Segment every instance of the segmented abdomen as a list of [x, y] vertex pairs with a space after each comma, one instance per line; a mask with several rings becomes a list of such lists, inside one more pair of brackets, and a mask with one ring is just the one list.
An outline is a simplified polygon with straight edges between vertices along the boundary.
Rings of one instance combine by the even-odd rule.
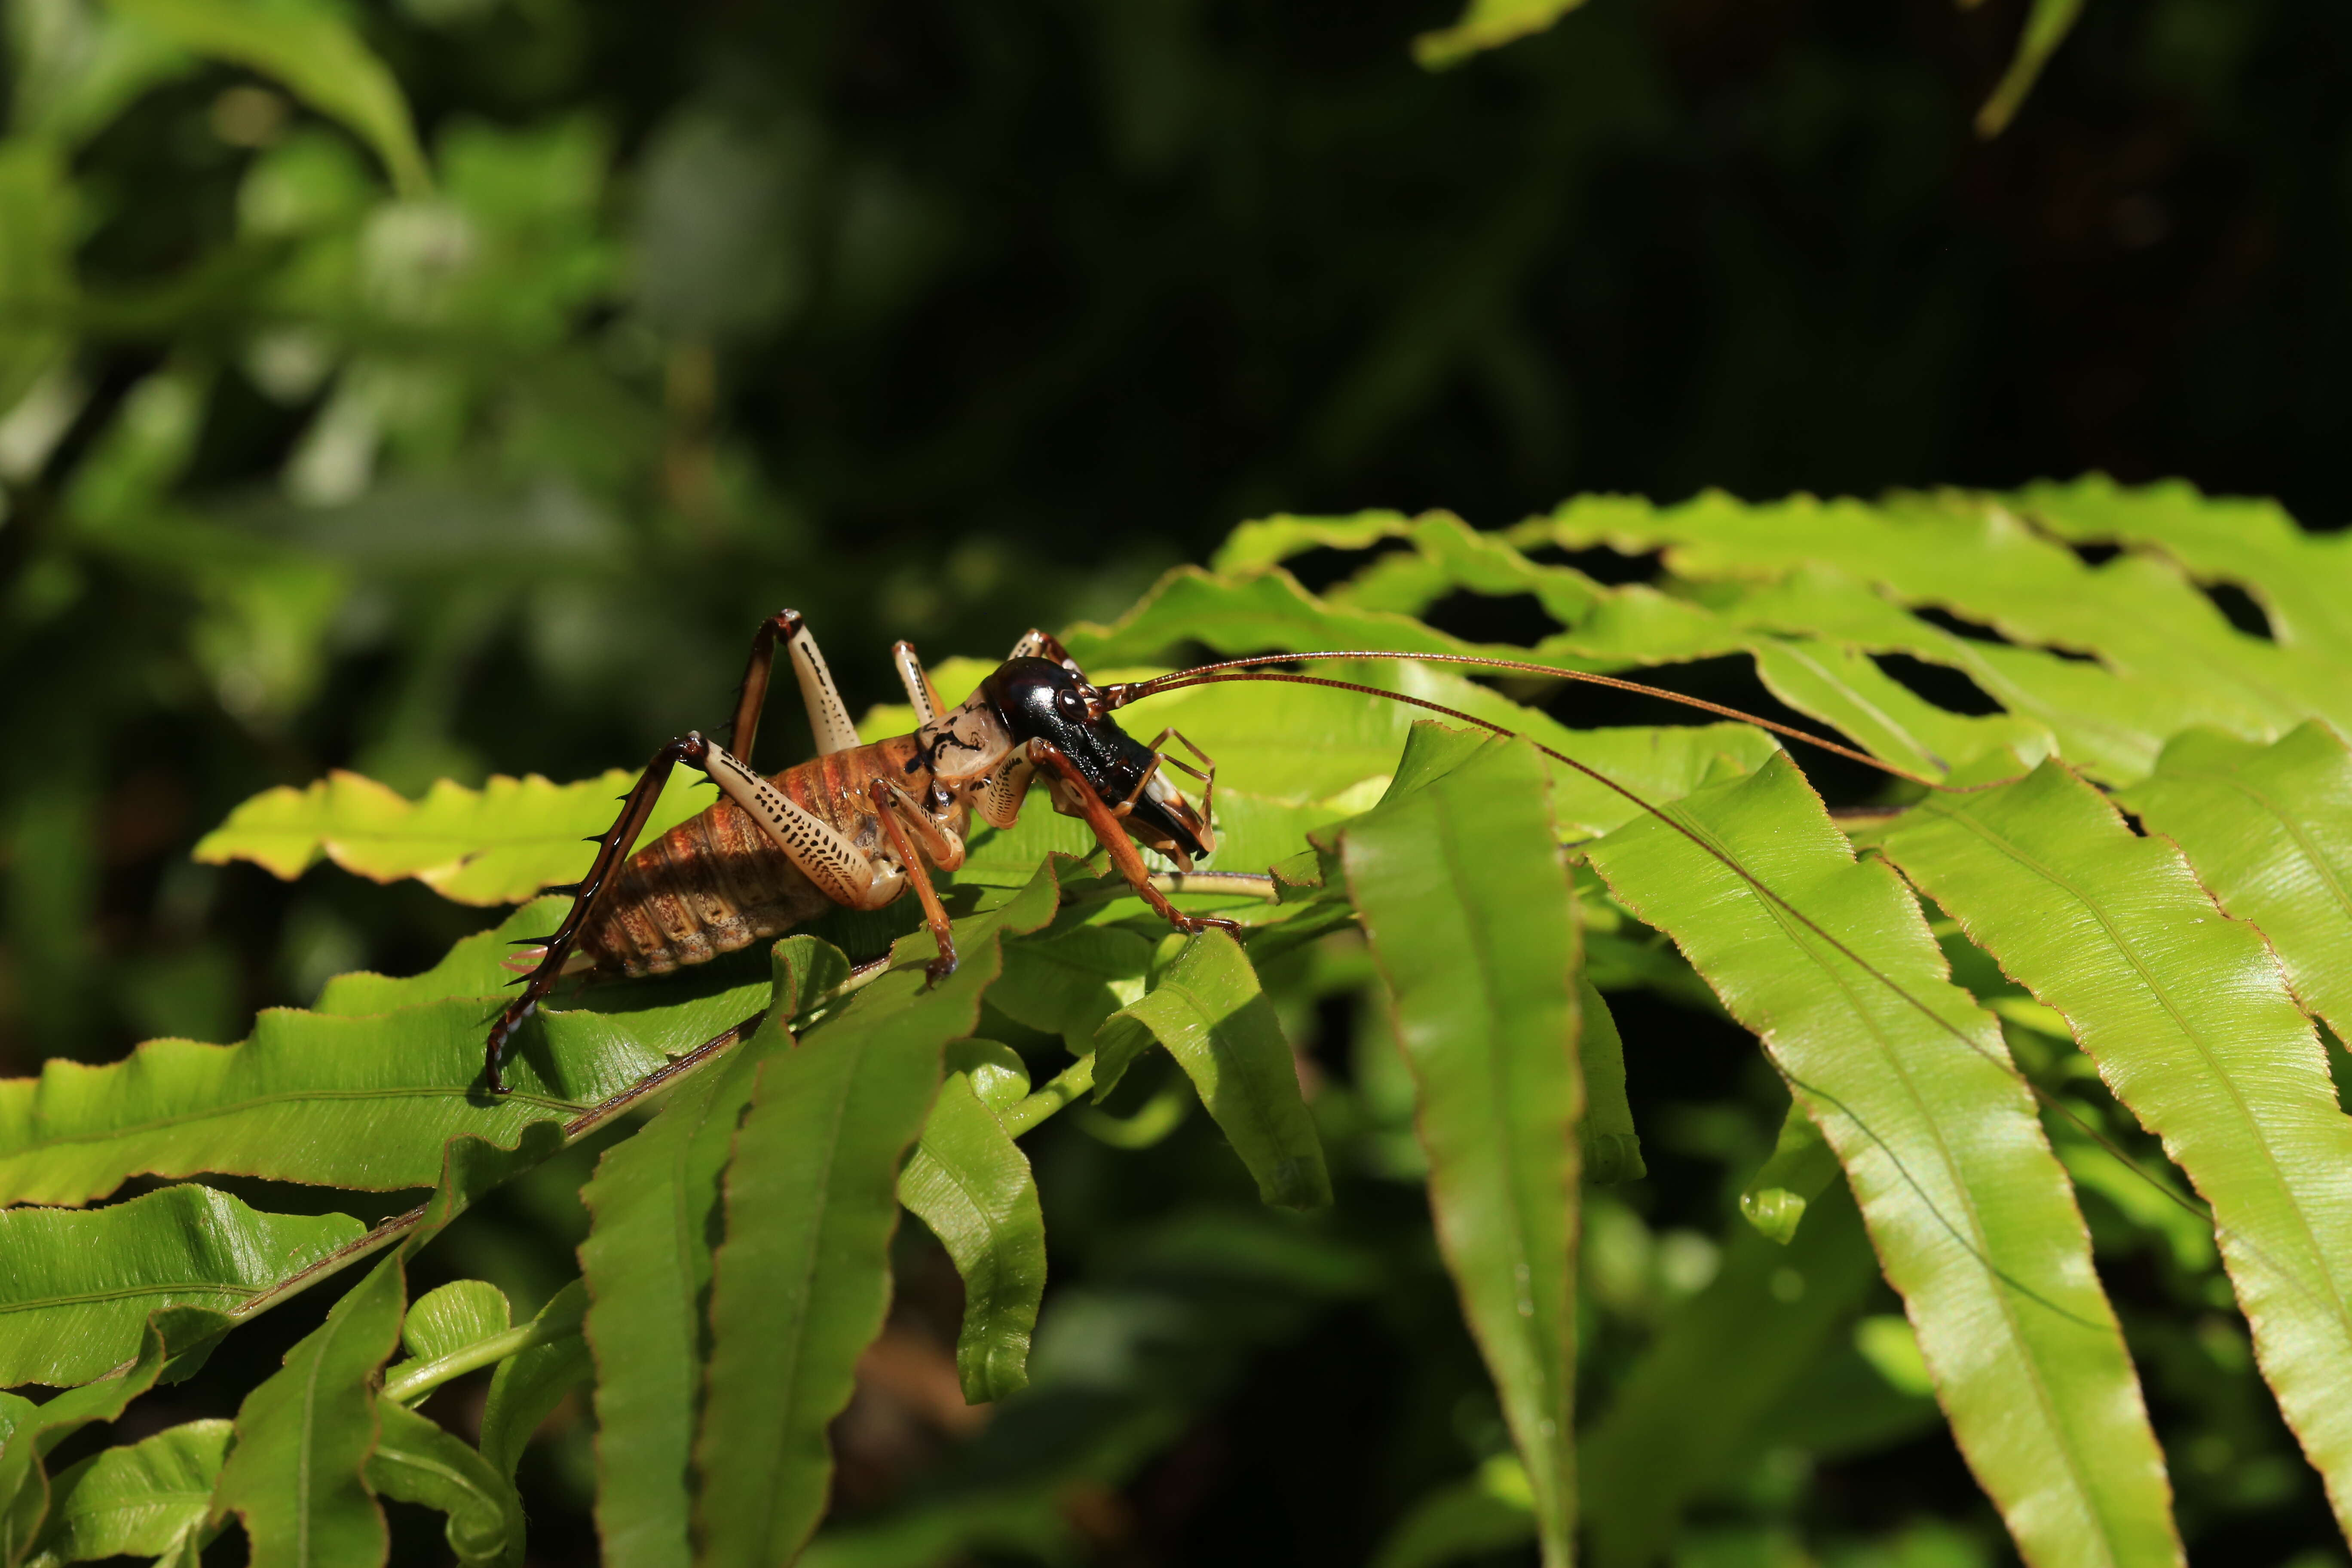
[[616, 969], [632, 977], [667, 973], [783, 933], [833, 906], [744, 810], [725, 799], [639, 850], [623, 868], [581, 940], [580, 948], [601, 969]]
[[[640, 849], [622, 868], [578, 944], [599, 969], [619, 971], [632, 977], [662, 973], [779, 936], [835, 906], [790, 859], [748, 812], [725, 798]], [[909, 738], [898, 738], [816, 758], [774, 775], [772, 781], [790, 799], [835, 826], [869, 855], [880, 846], [878, 825], [863, 803], [866, 784], [879, 772], [903, 778], [914, 747]]]

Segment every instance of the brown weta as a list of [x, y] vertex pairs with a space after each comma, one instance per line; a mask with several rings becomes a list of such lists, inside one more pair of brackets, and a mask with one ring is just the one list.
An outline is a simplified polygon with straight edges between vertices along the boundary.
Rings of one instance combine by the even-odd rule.
[[[799, 613], [785, 609], [764, 622], [755, 637], [727, 747], [692, 732], [657, 751], [605, 835], [587, 877], [569, 889], [575, 901], [557, 931], [517, 962], [530, 966], [521, 992], [489, 1029], [485, 1072], [492, 1092], [506, 1093], [500, 1064], [514, 1033], [566, 973], [593, 970], [635, 976], [668, 972], [781, 934], [835, 906], [877, 910], [913, 889], [938, 945], [929, 977], [951, 973], [957, 961], [948, 918], [927, 868], [952, 874], [962, 863], [972, 820], [1009, 828], [1041, 774], [1055, 810], [1086, 821], [1131, 888], [1180, 932], [1234, 924], [1175, 910], [1138, 851], [1138, 843], [1163, 854], [1184, 873], [1213, 851], [1213, 762], [1171, 729], [1145, 745], [1128, 736], [1109, 715], [1120, 697], [1093, 685], [1052, 637], [1033, 629], [961, 707], [944, 707], [909, 643], [895, 644], [892, 658], [919, 721], [913, 733], [862, 743], [824, 660]], [[758, 774], [749, 763], [778, 644], [791, 660], [817, 741], [818, 756], [772, 775]], [[671, 771], [682, 762], [707, 773], [722, 793], [714, 805], [630, 855]], [[1198, 810], [1167, 777], [1172, 767], [1202, 781]], [[1201, 767], [1170, 757], [1161, 748], [1172, 740], [1188, 747]]]

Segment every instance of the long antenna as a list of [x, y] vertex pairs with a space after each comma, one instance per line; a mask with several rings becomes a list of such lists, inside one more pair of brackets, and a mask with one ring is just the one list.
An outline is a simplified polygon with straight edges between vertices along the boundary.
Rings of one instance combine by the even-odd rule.
[[[1618, 795], [1702, 850], [1961, 1046], [2000, 1069], [2168, 1202], [2212, 1228], [2218, 1241], [2226, 1236], [2315, 1300], [2320, 1297], [2298, 1272], [2281, 1266], [2255, 1243], [2221, 1226], [2210, 1208], [2161, 1179], [2062, 1100], [2027, 1077], [2013, 1062], [1995, 1054], [1862, 955], [1738, 861], [1657, 804], [1579, 760], [1498, 723], [1429, 700], [1362, 684], [1261, 668], [1271, 664], [1343, 659], [1412, 660], [1523, 670], [1649, 694], [1769, 730], [1932, 788], [1963, 794], [1996, 785], [1955, 786], [1920, 777], [1845, 746], [1717, 704], [1618, 679], [1521, 662], [1452, 655], [1359, 650], [1258, 656], [1201, 666], [1138, 682], [1115, 684], [1102, 689], [1106, 707], [1116, 709], [1147, 697], [1192, 687], [1252, 680], [1297, 684], [1352, 692], [1412, 705], [1480, 728], [1505, 739], [1526, 739], [1538, 752], [1578, 772]], [[1860, 1119], [1846, 1111], [1873, 1141], [1885, 1145]]]
[[[1219, 661], [1136, 682], [1114, 684], [1101, 689], [1107, 707], [1114, 709], [1151, 695], [1234, 679], [1234, 673], [1277, 664], [1325, 661], [1404, 660], [1531, 673], [1659, 699], [1755, 726], [1901, 779], [1939, 791], [1968, 792], [1986, 785], [1957, 786], [1917, 773], [1807, 731], [1709, 700], [1619, 678], [1530, 662], [1463, 655], [1380, 650], [1346, 650], [1263, 655]], [[1381, 691], [1378, 694], [1418, 701], [1397, 693]], [[1380, 689], [1359, 687], [1354, 689], [1376, 692]]]

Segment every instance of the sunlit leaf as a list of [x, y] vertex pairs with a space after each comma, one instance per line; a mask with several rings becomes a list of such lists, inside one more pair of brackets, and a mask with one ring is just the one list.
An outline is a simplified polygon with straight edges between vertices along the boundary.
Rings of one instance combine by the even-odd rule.
[[1924, 801], [1884, 836], [1885, 853], [2041, 1002], [2063, 1014], [2116, 1098], [2153, 1131], [2210, 1205], [2223, 1258], [2282, 1411], [2328, 1485], [2341, 1520], [2352, 1521], [2352, 1413], [2336, 1395], [2352, 1371], [2352, 1214], [2342, 1184], [2352, 1164], [2352, 1124], [2340, 1109], [2324, 1050], [2260, 931], [2221, 913], [2171, 842], [2135, 836], [2110, 803], [2061, 765], [2053, 763], [2004, 788]]
[[1992, 1019], [1957, 989], [1909, 892], [1883, 867], [1859, 863], [1789, 762], [1776, 757], [1748, 780], [1689, 796], [1673, 814], [1699, 841], [1645, 817], [1591, 847], [1591, 861], [1627, 908], [1670, 934], [1735, 1017], [1755, 1030], [1845, 1167], [1889, 1280], [1906, 1296], [1960, 1448], [2030, 1560], [2039, 1565], [2172, 1563], [2179, 1558], [2163, 1466], [2115, 1319], [2095, 1277], [2082, 1220]]
[[342, 1215], [270, 1215], [255, 1210], [227, 1194], [195, 1185], [176, 1185], [93, 1212], [30, 1208], [0, 1212], [0, 1308], [8, 1331], [0, 1337], [0, 1384], [78, 1384], [100, 1377], [137, 1354], [148, 1314], [177, 1304], [227, 1310], [360, 1237], [364, 1226]]
[[[415, 803], [360, 774], [340, 770], [301, 790], [283, 785], [244, 802], [195, 847], [195, 859], [210, 863], [249, 860], [290, 879], [323, 858], [355, 874], [385, 882], [414, 877], [456, 902], [494, 906], [525, 900], [543, 888], [574, 881], [586, 873], [596, 850], [589, 841], [611, 830], [635, 774], [615, 768], [595, 779], [560, 785], [536, 774], [519, 779], [496, 774], [478, 791], [442, 779]], [[713, 804], [716, 792], [701, 775], [682, 769], [671, 775], [638, 843], [644, 844]]]
[[34, 1409], [21, 1412], [0, 1445], [0, 1561], [20, 1563], [42, 1530], [50, 1510], [53, 1489], [41, 1462], [57, 1446], [89, 1424], [118, 1419], [131, 1401], [152, 1387], [164, 1366], [166, 1343], [152, 1321], [140, 1338], [138, 1357], [130, 1367], [110, 1378], [60, 1393]]
[[55, 1477], [48, 1521], [27, 1563], [32, 1568], [127, 1555], [169, 1557], [184, 1544], [203, 1539], [215, 1486], [229, 1444], [232, 1422], [222, 1419], [184, 1423], [130, 1445], [105, 1449]]
[[406, 1310], [402, 1328], [402, 1347], [419, 1362], [436, 1359], [506, 1331], [510, 1325], [510, 1306], [504, 1293], [488, 1281], [461, 1279], [438, 1288], [417, 1299]]
[[[1349, 884], [1388, 987], [1399, 1039], [1417, 1081], [1416, 1125], [1430, 1158], [1430, 1193], [1438, 1237], [1528, 1472], [1546, 1563], [1570, 1562], [1574, 1516], [1573, 1405], [1578, 1080], [1577, 930], [1570, 879], [1556, 853], [1542, 766], [1528, 746], [1490, 743], [1433, 781], [1412, 789], [1412, 758], [1399, 766], [1400, 787], [1374, 814], [1346, 827], [1340, 845]], [[1414, 739], [1457, 760], [1463, 742], [1423, 726]]]
[[2168, 744], [2153, 775], [2118, 798], [2153, 831], [2179, 843], [2199, 879], [2230, 913], [2254, 923], [2276, 953], [2296, 994], [2342, 1038], [2352, 1037], [2352, 756], [2334, 731], [2306, 723], [2267, 748], [2201, 730], [2187, 731]]
[[769, 986], [751, 983], [714, 991], [698, 978], [605, 988], [583, 999], [612, 1012], [549, 1010], [525, 1029], [507, 1065], [511, 1095], [492, 1098], [481, 1089], [482, 1038], [503, 997], [452, 997], [379, 1015], [349, 1017], [280, 1009], [262, 1013], [248, 1041], [230, 1047], [163, 1039], [142, 1046], [124, 1061], [100, 1068], [51, 1059], [38, 1079], [0, 1080], [0, 1200], [77, 1204], [105, 1195], [131, 1175], [226, 1173], [375, 1190], [435, 1185], [447, 1139], [467, 1134], [511, 1148], [530, 1122], [563, 1120], [628, 1088], [675, 1057], [719, 1035], [765, 1005]]

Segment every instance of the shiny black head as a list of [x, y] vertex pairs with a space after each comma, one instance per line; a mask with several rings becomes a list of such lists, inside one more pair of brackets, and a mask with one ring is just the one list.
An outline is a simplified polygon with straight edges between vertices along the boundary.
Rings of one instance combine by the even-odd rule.
[[982, 684], [983, 694], [1017, 743], [1044, 739], [1070, 757], [1097, 796], [1113, 807], [1130, 802], [1128, 828], [1138, 840], [1183, 861], [1210, 853], [1214, 842], [1207, 825], [1160, 773], [1152, 775], [1153, 752], [1127, 734], [1110, 715], [1098, 690], [1064, 664], [1042, 658], [1022, 658], [1003, 663]]

